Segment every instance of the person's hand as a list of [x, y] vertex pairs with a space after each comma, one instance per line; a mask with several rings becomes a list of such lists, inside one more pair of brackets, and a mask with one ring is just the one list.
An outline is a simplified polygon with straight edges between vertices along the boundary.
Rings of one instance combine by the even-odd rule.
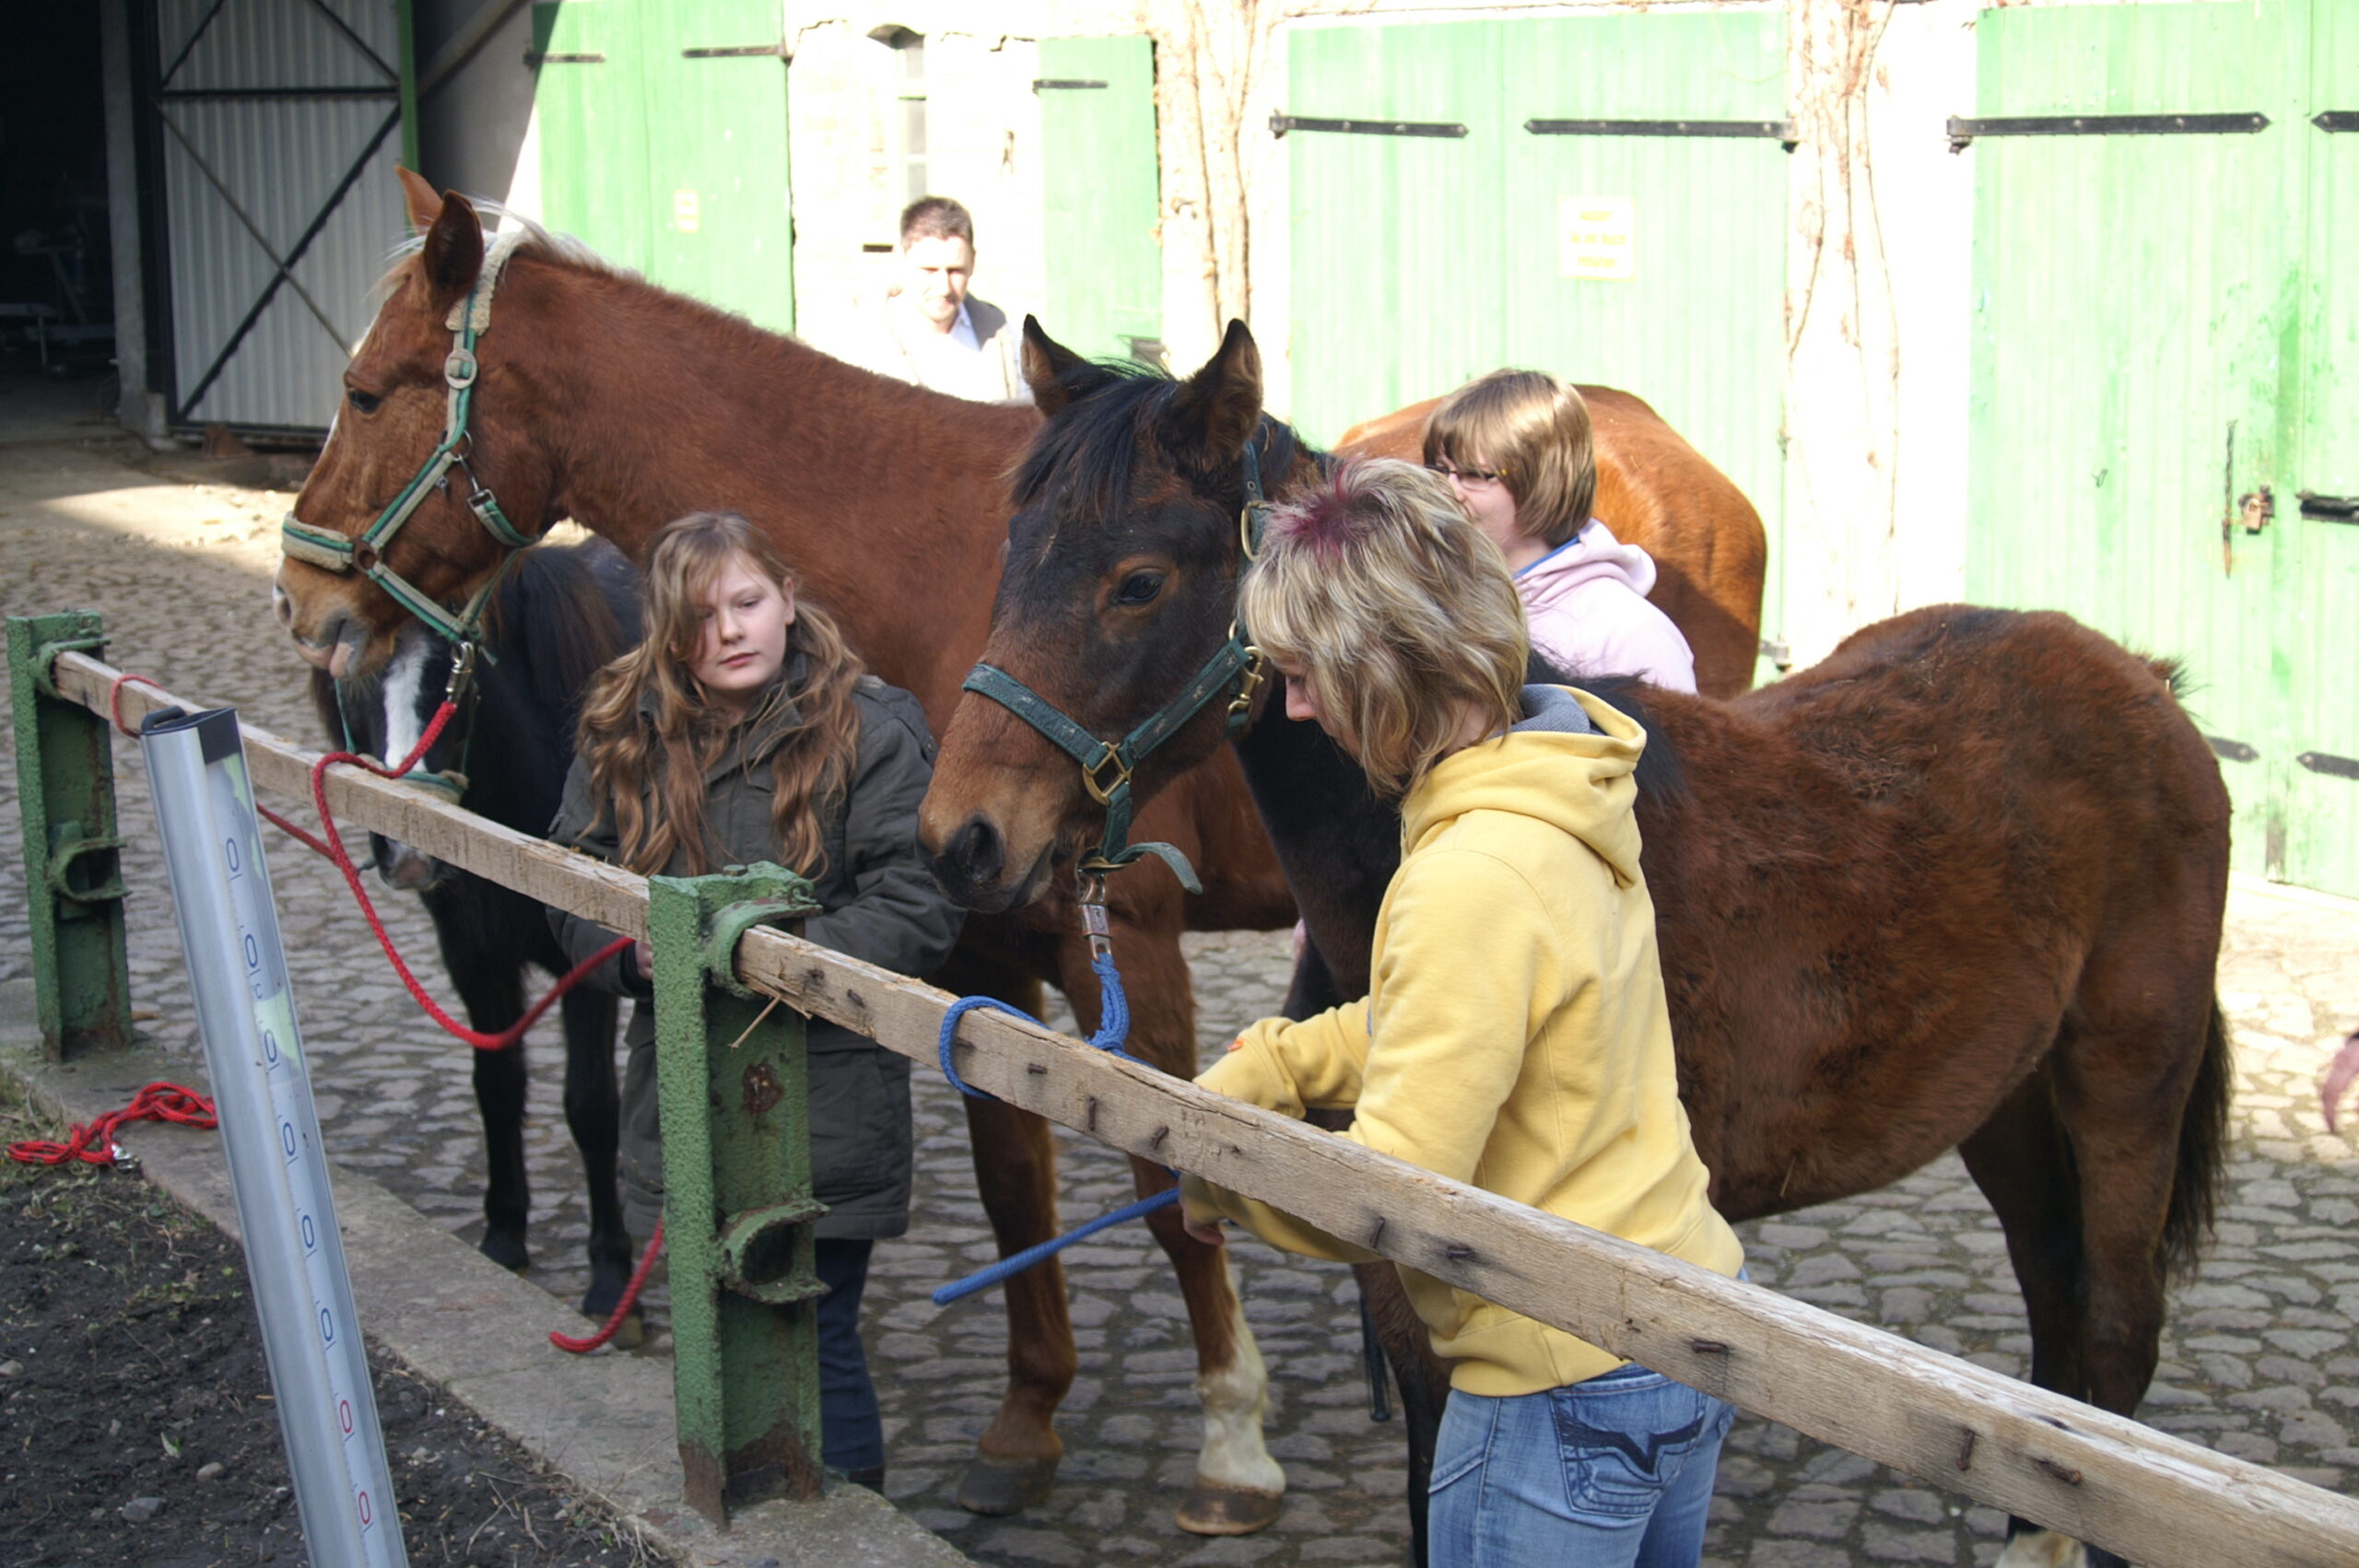
[[651, 944], [645, 941], [638, 941], [630, 950], [630, 956], [640, 980], [651, 983], [653, 956]]
[[1183, 1224], [1188, 1235], [1196, 1241], [1210, 1246], [1225, 1246], [1226, 1238], [1222, 1226], [1226, 1223], [1219, 1218], [1203, 1221], [1183, 1214]]

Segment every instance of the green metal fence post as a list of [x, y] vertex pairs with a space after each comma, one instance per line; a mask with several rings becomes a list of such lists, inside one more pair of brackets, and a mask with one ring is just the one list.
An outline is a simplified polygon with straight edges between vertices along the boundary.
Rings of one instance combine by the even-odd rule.
[[816, 1498], [822, 1480], [816, 1305], [824, 1289], [816, 1278], [811, 1223], [826, 1211], [813, 1197], [803, 1017], [740, 986], [734, 976], [734, 948], [746, 929], [817, 912], [807, 880], [767, 863], [700, 878], [650, 878], [649, 928], [651, 939], [678, 1431], [688, 1503], [724, 1527], [728, 1509], [775, 1497]]
[[59, 695], [52, 680], [52, 664], [64, 650], [98, 650], [105, 642], [100, 617], [95, 612], [71, 612], [6, 620], [6, 649], [38, 1017], [47, 1057], [61, 1061], [131, 1044], [130, 994], [109, 722]]

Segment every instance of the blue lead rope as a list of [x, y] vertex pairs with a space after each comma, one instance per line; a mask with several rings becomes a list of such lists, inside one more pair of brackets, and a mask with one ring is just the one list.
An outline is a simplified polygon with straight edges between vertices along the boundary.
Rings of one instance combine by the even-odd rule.
[[[1109, 1227], [1150, 1213], [1177, 1202], [1180, 1194], [1176, 1188], [1141, 1199], [1089, 1222], [1073, 1231], [1015, 1254], [932, 1293], [933, 1303], [941, 1306], [998, 1283], [1041, 1262], [1070, 1245]], [[1092, 966], [1101, 984], [1101, 1025], [1087, 1042], [1096, 1048], [1138, 1062], [1124, 1047], [1130, 1023], [1126, 996], [1109, 950], [1094, 955]], [[1017, 1007], [992, 997], [971, 996], [957, 1000], [945, 1014], [938, 1040], [939, 1063], [947, 1082], [970, 1098], [993, 1098], [962, 1080], [954, 1064], [955, 1037], [959, 1021], [968, 1012], [985, 1008], [1039, 1024], [1040, 1021]]]

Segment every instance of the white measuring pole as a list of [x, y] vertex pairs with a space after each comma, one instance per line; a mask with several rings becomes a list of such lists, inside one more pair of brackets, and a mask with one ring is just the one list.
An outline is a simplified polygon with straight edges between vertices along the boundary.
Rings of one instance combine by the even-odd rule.
[[302, 1527], [314, 1568], [406, 1568], [407, 1562], [343, 1250], [235, 711], [162, 709], [147, 716], [141, 735], [193, 993]]

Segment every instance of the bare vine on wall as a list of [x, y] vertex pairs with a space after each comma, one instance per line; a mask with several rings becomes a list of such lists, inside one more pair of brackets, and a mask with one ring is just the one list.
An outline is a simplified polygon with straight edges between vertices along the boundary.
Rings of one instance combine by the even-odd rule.
[[1192, 192], [1181, 194], [1179, 203], [1196, 206], [1205, 300], [1215, 328], [1230, 318], [1250, 320], [1252, 223], [1248, 190], [1249, 128], [1246, 122], [1277, 18], [1276, 0], [1177, 0], [1168, 11], [1173, 54], [1182, 64], [1177, 87], [1190, 126], [1189, 146]]
[[1887, 541], [1897, 524], [1899, 324], [1870, 157], [1869, 96], [1879, 84], [1877, 53], [1898, 0], [1793, 0], [1789, 15], [1795, 132], [1813, 168], [1808, 193], [1796, 205], [1795, 217], [1805, 262], [1787, 306], [1786, 357], [1790, 370], [1802, 356], [1815, 316], [1829, 310], [1837, 313], [1832, 328], [1861, 361], [1860, 431], [1868, 442], [1862, 458], [1876, 473], [1884, 494]]

